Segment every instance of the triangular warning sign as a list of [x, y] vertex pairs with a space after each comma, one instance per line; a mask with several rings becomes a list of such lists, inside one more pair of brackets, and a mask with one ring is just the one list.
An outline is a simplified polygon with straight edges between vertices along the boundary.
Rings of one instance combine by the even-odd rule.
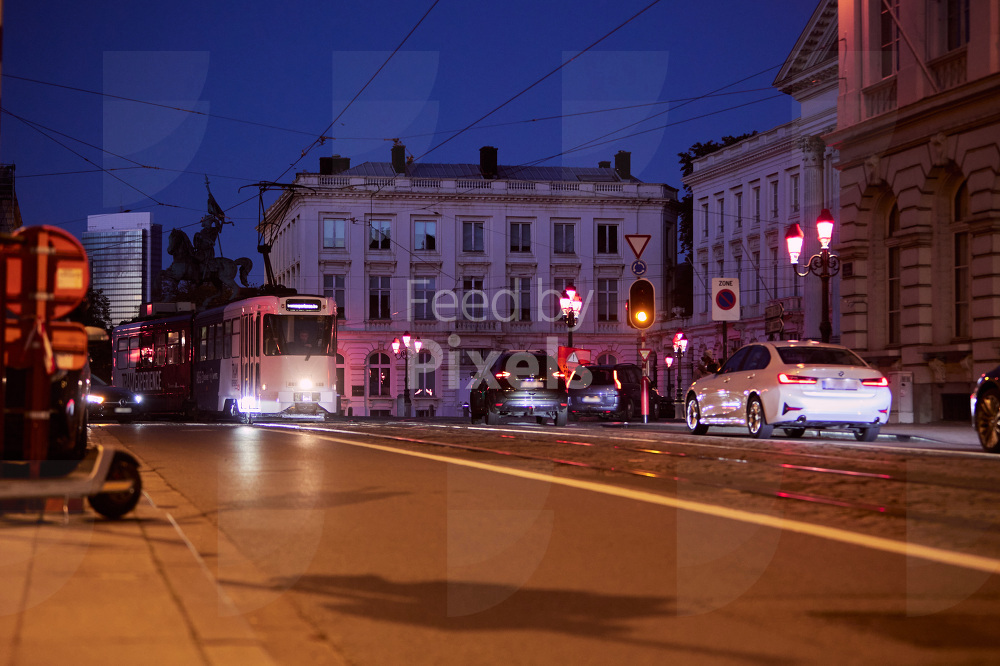
[[568, 356], [567, 361], [569, 363], [578, 363], [580, 362], [577, 356], [577, 353], [574, 351]]
[[634, 234], [632, 235], [625, 235], [625, 238], [633, 251], [637, 259], [640, 259], [643, 252], [652, 236], [648, 234]]

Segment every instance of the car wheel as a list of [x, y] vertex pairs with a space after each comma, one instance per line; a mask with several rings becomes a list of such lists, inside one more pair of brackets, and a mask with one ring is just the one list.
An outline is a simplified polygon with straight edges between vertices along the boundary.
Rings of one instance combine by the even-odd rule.
[[977, 397], [974, 415], [974, 426], [981, 445], [985, 451], [993, 453], [1000, 453], [1000, 393], [995, 389], [988, 389]]
[[747, 406], [747, 426], [750, 436], [759, 439], [766, 439], [770, 437], [773, 431], [773, 425], [767, 424], [762, 403], [758, 396], [752, 396], [749, 400]]
[[804, 435], [806, 428], [784, 428], [784, 433], [787, 438], [800, 438]]
[[880, 430], [880, 426], [878, 425], [858, 429], [854, 431], [855, 440], [866, 442], [872, 442], [876, 440]]
[[567, 425], [568, 419], [568, 410], [564, 409], [558, 412], [554, 420], [554, 425], [558, 427], [562, 427]]
[[696, 398], [692, 395], [687, 401], [685, 413], [687, 426], [691, 434], [700, 435], [704, 435], [708, 430], [708, 426], [700, 422], [700, 410]]
[[485, 417], [485, 421], [487, 425], [500, 425], [500, 417], [499, 413], [491, 410], [487, 410]]
[[633, 420], [634, 414], [634, 409], [631, 401], [626, 400], [625, 406], [621, 411], [621, 420], [625, 421], [629, 421]]

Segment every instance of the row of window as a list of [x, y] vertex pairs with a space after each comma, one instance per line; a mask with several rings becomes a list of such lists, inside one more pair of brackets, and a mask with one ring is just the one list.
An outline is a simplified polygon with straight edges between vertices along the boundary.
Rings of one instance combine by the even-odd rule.
[[[391, 374], [393, 362], [388, 354], [381, 352], [372, 352], [366, 360], [367, 386], [367, 395], [371, 397], [391, 397]], [[428, 352], [422, 352], [418, 355], [415, 366], [411, 367], [412, 375], [410, 385], [415, 397], [436, 397], [436, 378], [437, 372], [434, 368], [434, 359]], [[489, 358], [490, 349], [473, 349], [461, 354], [459, 376], [464, 378], [479, 371], [485, 360]], [[337, 354], [337, 380], [338, 391], [343, 395], [344, 375], [344, 356]], [[613, 354], [601, 354], [597, 360], [598, 364], [614, 364], [619, 362]]]
[[[462, 221], [461, 226], [461, 251], [468, 253], [482, 253], [486, 251], [486, 223], [482, 221]], [[378, 251], [393, 250], [392, 219], [371, 219], [367, 221], [368, 227], [368, 249]], [[554, 254], [576, 254], [575, 232], [577, 224], [573, 222], [553, 222], [552, 227], [551, 249]], [[413, 231], [413, 251], [436, 252], [439, 248], [437, 238], [437, 220], [415, 220]], [[347, 249], [347, 231], [349, 220], [345, 218], [323, 218], [323, 249]], [[509, 252], [514, 253], [532, 253], [532, 222], [520, 221], [510, 221], [508, 228]], [[598, 254], [619, 255], [619, 223], [596, 223], [596, 249]]]
[[[970, 41], [970, 0], [939, 0], [930, 5], [931, 14], [927, 17], [929, 25], [927, 43], [929, 47], [927, 57], [932, 58], [962, 47]], [[872, 3], [878, 14], [878, 21], [874, 23], [876, 34], [872, 35], [873, 48], [878, 47], [875, 63], [877, 74], [883, 79], [894, 75], [899, 69], [899, 61], [901, 32], [897, 21], [907, 22], [910, 18], [904, 15], [906, 11], [912, 11], [912, 7], [906, 7], [902, 13], [900, 0], [880, 0]]]
[[[533, 284], [534, 278], [510, 277], [507, 293], [492, 297], [484, 290], [484, 280], [480, 277], [463, 277], [461, 292], [447, 294], [437, 289], [435, 277], [419, 277], [411, 280], [412, 291], [407, 300], [414, 307], [410, 317], [419, 320], [433, 320], [452, 317], [463, 320], [480, 321], [501, 317], [509, 321], [533, 321], [532, 295], [537, 293], [538, 284]], [[391, 306], [391, 276], [368, 276], [368, 320], [389, 320], [395, 311]], [[619, 279], [598, 278], [596, 282], [596, 321], [618, 321], [619, 295]], [[347, 318], [346, 275], [323, 275], [323, 296], [334, 298], [338, 305], [338, 318]], [[560, 312], [557, 297], [547, 298], [548, 319], [557, 318]], [[560, 294], [571, 282], [566, 278], [553, 278], [551, 293]]]
[[[755, 225], [759, 225], [762, 218], [762, 194], [760, 185], [752, 185], [750, 192], [750, 209], [745, 211], [743, 191], [732, 192], [732, 211], [727, 210], [727, 199], [725, 195], [716, 195], [714, 218], [710, 213], [710, 203], [707, 197], [700, 201], [702, 236], [708, 238], [713, 227], [719, 235], [725, 235], [727, 228], [732, 225], [737, 229], [741, 229], [745, 221], [751, 221]], [[777, 219], [779, 215], [779, 186], [778, 179], [768, 180], [767, 187], [768, 197], [766, 214], [768, 219]], [[792, 213], [798, 212], [800, 207], [799, 173], [792, 173], [788, 177], [789, 197], [789, 206]]]
[[180, 364], [186, 357], [189, 342], [185, 331], [167, 331], [147, 332], [117, 339], [115, 364], [117, 368], [149, 368]]

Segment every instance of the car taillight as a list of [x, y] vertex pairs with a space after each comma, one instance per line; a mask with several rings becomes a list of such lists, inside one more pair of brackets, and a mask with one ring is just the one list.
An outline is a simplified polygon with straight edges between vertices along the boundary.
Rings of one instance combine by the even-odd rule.
[[616, 388], [616, 389], [621, 390], [622, 386], [620, 380], [619, 381], [617, 370], [614, 370], [613, 373], [614, 380]]
[[496, 378], [500, 379], [504, 379], [510, 376], [510, 373], [507, 371], [502, 371], [495, 373]]
[[862, 385], [866, 386], [879, 387], [888, 387], [889, 383], [887, 378], [884, 376], [880, 376], [882, 377], [865, 379], [861, 380]]
[[818, 378], [796, 375], [789, 375], [785, 373], [780, 373], [778, 376], [778, 382], [781, 384], [817, 384]]

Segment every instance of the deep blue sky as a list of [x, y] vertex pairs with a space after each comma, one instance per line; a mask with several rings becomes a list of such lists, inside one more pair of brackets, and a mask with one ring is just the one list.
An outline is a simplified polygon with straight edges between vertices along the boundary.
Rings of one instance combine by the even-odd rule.
[[[661, 0], [636, 19], [469, 130], [448, 139], [544, 77], [647, 6], [653, 0], [460, 2], [440, 0], [414, 31], [434, 0], [351, 2], [225, 2], [180, 0], [168, 3], [104, 0], [100, 2], [11, 0], [4, 3], [0, 140], [0, 162], [16, 164], [17, 193], [25, 224], [54, 224], [79, 235], [89, 214], [148, 209], [166, 232], [178, 226], [193, 234], [206, 206], [205, 175], [215, 197], [235, 223], [221, 237], [225, 256], [254, 258], [253, 282], [263, 282], [263, 266], [256, 252], [257, 189], [239, 187], [265, 180], [290, 181], [296, 171], [317, 171], [319, 157], [341, 153], [353, 162], [389, 161], [391, 140], [398, 137], [421, 162], [476, 163], [480, 146], [497, 145], [501, 164], [535, 163], [592, 166], [622, 150], [632, 151], [633, 173], [643, 180], [681, 187], [677, 154], [695, 143], [783, 124], [797, 115], [797, 103], [769, 87], [817, 4], [811, 0], [720, 0], [701, 2]], [[413, 29], [412, 35], [358, 99], [344, 108]], [[323, 146], [311, 144], [337, 118]], [[127, 100], [137, 100], [200, 112], [195, 114]], [[721, 88], [729, 95], [702, 97]]]

